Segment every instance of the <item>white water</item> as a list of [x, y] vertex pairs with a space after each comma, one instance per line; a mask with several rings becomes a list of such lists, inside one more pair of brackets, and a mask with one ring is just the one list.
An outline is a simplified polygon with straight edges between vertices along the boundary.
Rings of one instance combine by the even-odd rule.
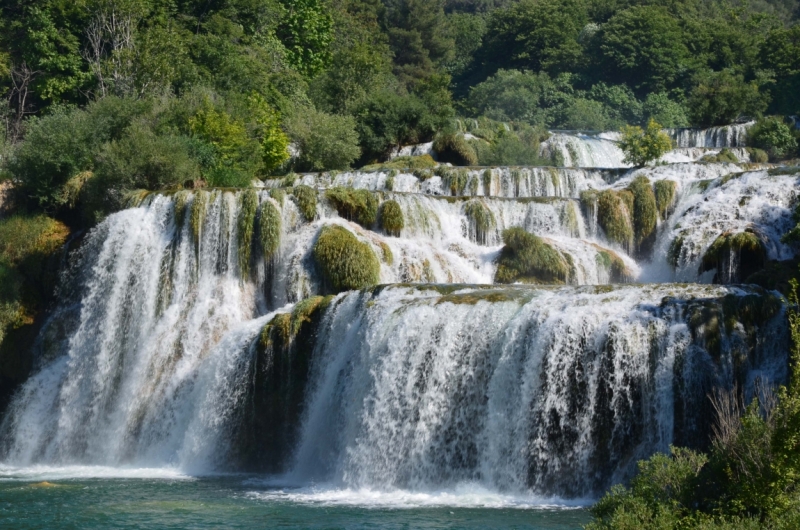
[[[532, 168], [469, 170], [466, 189], [491, 215], [495, 223], [481, 234], [466, 213], [467, 199], [451, 198], [447, 177], [394, 176], [394, 190], [380, 197], [399, 202], [407, 225], [396, 238], [342, 219], [321, 199], [315, 222], [305, 222], [289, 196], [280, 206], [260, 190], [258, 200], [281, 208], [281, 248], [268, 263], [253, 249], [253, 273], [245, 277], [238, 268], [239, 197], [231, 192], [211, 191], [198, 247], [192, 239], [188, 209], [181, 218], [172, 196], [152, 194], [138, 207], [114, 214], [88, 235], [63, 288], [64, 304], [40, 343], [37, 372], [21, 389], [0, 428], [0, 477], [179, 476], [225, 471], [237, 442], [230, 435], [252, 390], [257, 335], [274, 314], [321, 290], [310, 252], [320, 228], [331, 223], [344, 226], [381, 256], [381, 283], [491, 284], [503, 229], [517, 225], [544, 238], [576, 264], [572, 285], [608, 284], [610, 274], [597, 257], [602, 247], [616, 250], [634, 277], [647, 281], [710, 281], [697, 273], [698, 259], [719, 234], [750, 228], [762, 235], [772, 260], [793, 257], [792, 249], [780, 243], [798, 196], [797, 177], [752, 171], [723, 182], [722, 177], [740, 170], [737, 165], [687, 163], [626, 171]], [[616, 287], [498, 288], [490, 294], [470, 288], [452, 297], [427, 288], [391, 287], [375, 293], [342, 294], [325, 313], [312, 358], [311, 375], [296, 447], [281, 480], [306, 487], [284, 495], [288, 501], [386, 506], [457, 505], [507, 507], [559, 504], [558, 498], [587, 498], [629, 475], [636, 460], [673, 444], [697, 443], [708, 431], [707, 388], [739, 382], [749, 389], [758, 376], [775, 382], [785, 377], [785, 331], [779, 316], [749, 333], [745, 326], [722, 332], [719, 352], [709, 351], [702, 330], [688, 325], [697, 307], [721, 307], [720, 297], [764, 294], [745, 288], [663, 284]], [[595, 219], [585, 217], [576, 198], [586, 189], [625, 188], [637, 175], [676, 181], [679, 191], [673, 214], [661, 222], [652, 263], [638, 263], [604, 239]], [[348, 173], [302, 176], [302, 182], [317, 186], [345, 185], [385, 191], [388, 173]], [[687, 240], [678, 272], [666, 265], [666, 250], [679, 233]], [[63, 340], [49, 340], [51, 331], [61, 329]], [[498, 197], [551, 197], [544, 201]]]

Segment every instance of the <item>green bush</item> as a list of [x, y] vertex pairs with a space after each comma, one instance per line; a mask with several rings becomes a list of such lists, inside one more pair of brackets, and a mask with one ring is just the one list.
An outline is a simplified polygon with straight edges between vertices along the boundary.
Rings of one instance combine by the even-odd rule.
[[791, 127], [780, 117], [774, 116], [759, 119], [748, 131], [748, 143], [750, 146], [762, 149], [768, 153], [770, 157], [775, 158], [794, 155], [798, 146], [798, 141]]
[[661, 126], [651, 119], [644, 131], [639, 126], [626, 126], [621, 129], [622, 137], [619, 143], [619, 146], [625, 154], [624, 162], [632, 164], [636, 166], [644, 166], [650, 162], [658, 159], [672, 149], [672, 140], [667, 134], [661, 131]]
[[324, 281], [325, 291], [334, 294], [344, 291], [361, 289], [377, 284], [379, 280], [380, 262], [368, 244], [360, 242], [356, 236], [343, 227], [336, 225], [330, 225], [322, 228], [313, 249], [313, 256]]
[[702, 162], [717, 163], [739, 163], [739, 160], [733, 152], [726, 148], [725, 148], [715, 155], [708, 155], [704, 156], [701, 160]]
[[643, 119], [645, 124], [653, 120], [665, 127], [672, 128], [687, 127], [690, 123], [683, 105], [674, 101], [664, 92], [648, 94], [643, 104]]
[[373, 227], [376, 224], [379, 202], [374, 193], [368, 190], [337, 187], [326, 190], [325, 197], [333, 204], [340, 216], [348, 220], [356, 222], [368, 229]]
[[433, 148], [441, 162], [448, 162], [460, 166], [473, 166], [478, 164], [478, 157], [474, 149], [462, 134], [449, 132], [438, 135], [433, 144]]
[[381, 229], [386, 233], [399, 238], [401, 232], [404, 227], [404, 216], [400, 206], [395, 200], [388, 200], [381, 204], [379, 215], [379, 221]]
[[298, 108], [289, 118], [287, 122], [288, 135], [298, 147], [299, 155], [294, 163], [295, 171], [315, 171], [339, 169], [347, 169], [361, 154], [358, 137], [355, 128], [356, 123], [351, 116], [341, 116], [328, 114], [311, 108]]
[[306, 221], [310, 222], [316, 219], [318, 194], [316, 190], [308, 186], [302, 185], [292, 188], [292, 194], [298, 208]]
[[495, 283], [507, 283], [562, 284], [567, 282], [570, 271], [570, 264], [564, 256], [550, 245], [535, 235], [528, 233], [522, 228], [515, 227], [502, 231], [504, 246], [498, 259], [498, 266], [495, 276]]
[[767, 163], [769, 160], [769, 156], [767, 152], [762, 149], [749, 147], [748, 152], [750, 155], [751, 161], [755, 163]]
[[757, 81], [746, 82], [741, 74], [737, 74], [730, 70], [724, 70], [717, 72], [710, 72], [699, 75], [695, 80], [695, 86], [690, 93], [687, 103], [689, 114], [694, 125], [704, 127], [730, 124], [741, 116], [760, 116], [767, 108], [769, 100], [768, 94], [761, 93]]

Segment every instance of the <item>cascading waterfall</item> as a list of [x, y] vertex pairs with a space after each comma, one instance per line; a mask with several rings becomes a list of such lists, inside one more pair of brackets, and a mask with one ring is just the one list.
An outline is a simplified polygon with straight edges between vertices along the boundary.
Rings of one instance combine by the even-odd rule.
[[[735, 164], [681, 164], [640, 169], [502, 168], [440, 169], [434, 174], [355, 172], [304, 175], [248, 191], [204, 190], [146, 194], [135, 206], [110, 216], [87, 236], [63, 279], [61, 300], [35, 347], [37, 371], [19, 391], [0, 425], [0, 461], [12, 466], [86, 464], [116, 466], [176, 467], [192, 473], [233, 470], [278, 473], [286, 483], [374, 489], [447, 490], [469, 482], [493, 491], [578, 498], [593, 496], [630, 475], [637, 460], [671, 445], [706, 445], [712, 413], [705, 395], [714, 387], [737, 384], [751, 393], [756, 379], [778, 382], [786, 377], [787, 336], [781, 299], [757, 287], [662, 284], [611, 286], [621, 267], [627, 280], [711, 282], [713, 273], [701, 271], [712, 249], [736, 234], [763, 245], [765, 259], [789, 259], [794, 250], [780, 241], [798, 198], [797, 174], [769, 169], [744, 172]], [[675, 194], [657, 216], [651, 255], [636, 262], [587, 197], [608, 191], [622, 195], [645, 176], [649, 187], [668, 180]], [[323, 227], [341, 225], [372, 251], [380, 264], [380, 282], [389, 285], [327, 297], [312, 250]], [[535, 234], [570, 266], [562, 286], [492, 286], [503, 249], [503, 231], [514, 226]], [[390, 236], [376, 223], [363, 226], [340, 215], [324, 190], [339, 186], [369, 191], [377, 206], [393, 200], [402, 212], [404, 227]], [[290, 186], [316, 187], [318, 200], [310, 212]], [[620, 212], [633, 224], [633, 214], [620, 198]]]
[[672, 138], [675, 142], [677, 147], [682, 148], [729, 148], [746, 147], [747, 133], [747, 129], [752, 126], [754, 122], [730, 125], [705, 129], [682, 128], [678, 129], [667, 129], [666, 131]]

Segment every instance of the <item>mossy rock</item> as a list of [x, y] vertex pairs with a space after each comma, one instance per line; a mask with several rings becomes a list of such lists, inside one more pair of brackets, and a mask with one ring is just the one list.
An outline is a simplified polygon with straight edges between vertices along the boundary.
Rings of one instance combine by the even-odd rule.
[[769, 156], [767, 152], [761, 149], [757, 148], [748, 147], [747, 151], [750, 156], [750, 162], [760, 164], [769, 162]]
[[378, 210], [379, 201], [375, 194], [367, 190], [337, 187], [327, 190], [325, 195], [328, 200], [336, 209], [340, 216], [348, 220], [353, 221], [368, 229], [373, 227], [376, 223]]
[[452, 133], [454, 134], [443, 134], [437, 137], [433, 144], [433, 148], [441, 162], [448, 162], [458, 166], [473, 166], [478, 164], [478, 156], [474, 148], [465, 138], [462, 134]]
[[730, 149], [724, 148], [720, 152], [715, 155], [707, 155], [701, 158], [700, 162], [713, 163], [740, 163], [738, 158]]
[[269, 196], [274, 200], [282, 207], [286, 196], [285, 190], [281, 188], [274, 188], [269, 190]]
[[609, 274], [610, 283], [626, 283], [633, 281], [633, 274], [627, 267], [621, 257], [615, 252], [611, 250], [603, 248], [598, 245], [594, 245], [598, 252], [596, 258], [598, 265], [608, 270]]
[[338, 293], [344, 291], [361, 289], [377, 284], [379, 280], [380, 262], [368, 244], [360, 242], [357, 237], [344, 227], [336, 225], [322, 227], [313, 249], [313, 257], [323, 279], [325, 291], [331, 293]]
[[655, 182], [654, 189], [657, 209], [662, 220], [665, 220], [671, 212], [674, 205], [677, 193], [677, 184], [675, 181], [667, 180], [660, 180]]
[[317, 208], [318, 194], [316, 190], [306, 185], [300, 185], [293, 188], [292, 192], [295, 202], [304, 218], [309, 222], [315, 220], [317, 213]]
[[667, 261], [673, 268], [677, 268], [680, 264], [680, 261], [685, 241], [685, 236], [683, 232], [682, 232], [671, 242], [667, 254]]
[[631, 220], [631, 215], [625, 201], [621, 198], [619, 194], [611, 190], [604, 190], [597, 195], [597, 215], [598, 223], [605, 233], [607, 238], [611, 241], [620, 245], [627, 249], [630, 249], [633, 241], [633, 228]]
[[262, 254], [265, 260], [270, 260], [278, 250], [280, 246], [282, 226], [282, 219], [280, 210], [271, 202], [267, 200], [261, 206], [259, 217], [259, 239], [261, 246]]
[[399, 236], [404, 227], [404, 215], [399, 203], [393, 200], [388, 200], [381, 204], [379, 215], [379, 220], [380, 228], [387, 234], [397, 237]]
[[568, 280], [570, 265], [566, 258], [558, 251], [540, 238], [525, 231], [521, 228], [516, 227], [504, 230], [503, 235], [504, 246], [498, 260], [498, 266], [495, 276], [495, 282], [500, 283], [565, 284]]
[[199, 249], [200, 241], [202, 234], [202, 228], [205, 221], [209, 199], [209, 193], [204, 191], [196, 191], [191, 206], [190, 219], [191, 229], [196, 248]]
[[628, 189], [633, 194], [633, 215], [634, 241], [638, 255], [643, 257], [648, 255], [655, 238], [655, 231], [658, 221], [658, 212], [655, 194], [650, 182], [646, 177], [641, 176], [634, 179]]
[[479, 199], [474, 199], [464, 203], [464, 212], [470, 224], [470, 234], [477, 243], [485, 245], [489, 242], [490, 236], [496, 227], [496, 220], [491, 210]]
[[237, 231], [238, 237], [238, 251], [240, 272], [243, 278], [249, 276], [256, 217], [259, 203], [259, 198], [257, 192], [251, 189], [243, 192], [239, 194], [239, 210]]
[[728, 232], [719, 236], [704, 254], [699, 270], [700, 273], [716, 269], [717, 273], [714, 278], [714, 283], [738, 283], [763, 268], [766, 261], [766, 248], [763, 242], [755, 233], [748, 229], [743, 232]]
[[429, 154], [418, 156], [406, 156], [398, 157], [388, 162], [368, 165], [361, 168], [362, 171], [379, 171], [402, 170], [409, 170], [433, 168], [438, 164]]

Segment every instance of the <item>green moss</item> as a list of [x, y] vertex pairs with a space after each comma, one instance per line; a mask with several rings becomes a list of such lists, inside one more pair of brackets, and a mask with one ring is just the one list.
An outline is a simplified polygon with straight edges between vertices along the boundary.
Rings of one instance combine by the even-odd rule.
[[568, 229], [571, 236], [575, 237], [579, 237], [580, 233], [579, 220], [576, 203], [570, 201], [565, 203], [560, 215], [560, 221], [562, 226]]
[[667, 257], [667, 262], [674, 268], [678, 268], [685, 240], [685, 236], [681, 233], [672, 241], [668, 250]]
[[800, 166], [793, 166], [789, 167], [782, 167], [772, 168], [768, 170], [768, 175], [779, 176], [786, 175], [791, 176], [800, 174]]
[[666, 219], [675, 202], [677, 187], [677, 183], [670, 180], [660, 180], [655, 182], [654, 186], [654, 190], [657, 210], [662, 219]]
[[400, 234], [404, 227], [404, 215], [399, 203], [393, 200], [388, 200], [381, 205], [379, 218], [380, 228], [386, 233], [393, 236], [399, 237]]
[[796, 259], [783, 261], [769, 261], [762, 270], [757, 271], [744, 279], [744, 283], [751, 284], [755, 284], [769, 290], [776, 290], [788, 297], [791, 290], [790, 280], [794, 279], [800, 282], [800, 258], [794, 258]]
[[406, 170], [425, 169], [434, 167], [437, 165], [435, 160], [428, 154], [419, 156], [406, 156], [398, 157], [388, 162], [377, 164], [368, 165], [361, 168], [364, 171]]
[[488, 244], [490, 236], [496, 226], [496, 221], [492, 212], [481, 199], [474, 199], [464, 203], [464, 212], [470, 224], [470, 231], [473, 236], [475, 241], [480, 244]]
[[280, 243], [282, 227], [282, 220], [281, 213], [275, 205], [269, 201], [264, 201], [261, 207], [259, 218], [259, 236], [262, 252], [265, 260], [270, 260], [280, 247]]
[[658, 211], [656, 203], [656, 198], [649, 180], [645, 177], [641, 176], [633, 180], [628, 189], [634, 196], [633, 211], [634, 241], [640, 254], [644, 253], [651, 244], [654, 236], [658, 220]]
[[486, 197], [491, 195], [492, 169], [485, 169], [482, 175], [483, 193]]
[[429, 169], [417, 169], [412, 172], [414, 176], [421, 181], [425, 181], [431, 178], [435, 174]]
[[328, 200], [336, 209], [340, 216], [351, 221], [355, 221], [366, 228], [372, 228], [376, 222], [379, 202], [375, 194], [367, 190], [336, 187], [328, 190], [325, 195]]
[[385, 182], [384, 188], [388, 191], [393, 191], [394, 187], [395, 180], [395, 176], [390, 173]]
[[503, 231], [503, 240], [505, 244], [498, 260], [498, 266], [494, 282], [501, 283], [512, 283], [516, 282], [542, 284], [554, 283], [563, 284], [568, 280], [569, 264], [562, 254], [538, 237], [525, 231], [521, 228], [511, 228]]
[[238, 252], [240, 272], [243, 278], [249, 276], [252, 251], [252, 247], [255, 223], [259, 200], [257, 192], [251, 189], [239, 194], [238, 234]]
[[[766, 260], [766, 249], [764, 244], [757, 235], [749, 231], [736, 233], [730, 232], [720, 235], [709, 248], [703, 256], [699, 272], [705, 272], [710, 270], [717, 269], [718, 273], [715, 279], [720, 282], [731, 282], [740, 281], [763, 267]], [[735, 254], [735, 269], [730, 261]], [[730, 273], [734, 274], [731, 279], [724, 276]]]
[[209, 194], [204, 191], [196, 191], [191, 206], [191, 212], [190, 221], [192, 233], [196, 248], [199, 248], [202, 231], [203, 226], [207, 212], [207, 208], [209, 200]]
[[496, 303], [509, 302], [513, 302], [524, 303], [530, 300], [530, 293], [520, 290], [513, 289], [491, 290], [490, 289], [473, 291], [452, 293], [443, 295], [435, 304], [450, 303], [460, 305], [475, 305], [480, 302]]
[[282, 207], [283, 207], [284, 202], [286, 194], [285, 190], [281, 188], [274, 188], [269, 190], [269, 196], [274, 200]]
[[437, 137], [433, 144], [433, 148], [442, 162], [448, 162], [460, 166], [473, 166], [478, 164], [478, 156], [470, 143], [461, 134], [453, 133], [451, 134], [442, 134]]
[[627, 249], [631, 248], [633, 237], [633, 229], [630, 214], [624, 200], [618, 194], [611, 190], [604, 190], [597, 195], [597, 216], [599, 225], [601, 226], [609, 240], [621, 245]]
[[700, 162], [715, 163], [739, 163], [739, 160], [733, 152], [726, 148], [725, 148], [715, 155], [707, 155], [701, 158]]
[[323, 278], [326, 291], [336, 293], [348, 290], [361, 289], [378, 283], [379, 279], [380, 263], [369, 245], [361, 242], [349, 231], [343, 227], [336, 225], [322, 227], [313, 249], [313, 256], [317, 266]]
[[611, 283], [625, 283], [633, 280], [633, 275], [627, 267], [621, 257], [614, 251], [592, 244], [598, 251], [596, 258], [598, 265], [609, 271], [609, 276]]
[[750, 160], [752, 163], [761, 164], [769, 162], [769, 156], [766, 151], [758, 148], [747, 147], [747, 151], [750, 156]]
[[175, 224], [179, 231], [180, 231], [186, 218], [187, 206], [192, 196], [191, 192], [185, 190], [181, 190], [174, 195], [174, 206]]
[[131, 191], [125, 194], [125, 204], [127, 208], [135, 208], [141, 206], [144, 200], [151, 192], [149, 190], [145, 190], [137, 190]]
[[317, 211], [316, 212], [317, 206], [318, 195], [316, 190], [308, 186], [300, 185], [293, 188], [292, 192], [295, 202], [304, 218], [309, 222], [313, 221], [316, 217]]
[[463, 196], [467, 185], [469, 177], [468, 171], [461, 169], [456, 170], [448, 170], [445, 174], [444, 178], [452, 196]]
[[283, 179], [282, 183], [282, 187], [293, 187], [298, 178], [300, 178], [301, 177], [297, 174], [292, 172], [286, 175]]
[[382, 256], [382, 261], [386, 263], [387, 265], [392, 266], [394, 263], [394, 258], [393, 254], [389, 245], [384, 242], [379, 242], [379, 247], [381, 248]]

